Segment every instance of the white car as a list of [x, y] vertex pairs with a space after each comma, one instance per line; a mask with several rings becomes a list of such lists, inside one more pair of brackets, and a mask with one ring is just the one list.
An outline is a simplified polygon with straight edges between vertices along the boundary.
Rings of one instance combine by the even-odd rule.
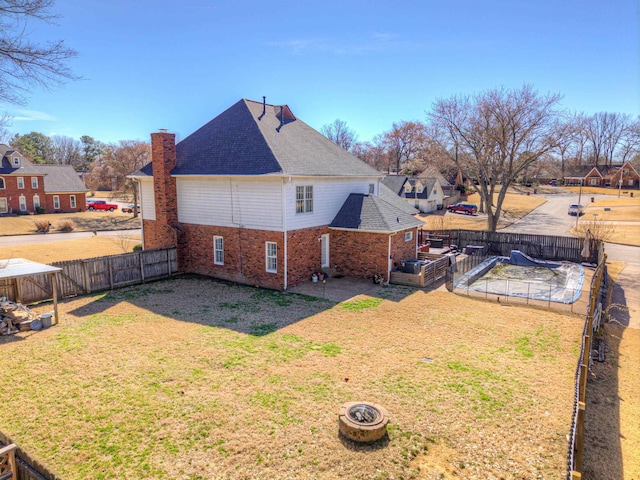
[[574, 216], [581, 216], [584, 212], [584, 206], [580, 204], [571, 204], [568, 209], [568, 214]]

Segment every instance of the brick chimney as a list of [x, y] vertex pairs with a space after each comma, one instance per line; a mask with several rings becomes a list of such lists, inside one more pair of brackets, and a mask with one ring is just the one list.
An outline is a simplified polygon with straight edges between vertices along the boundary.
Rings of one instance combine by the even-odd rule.
[[175, 133], [161, 132], [151, 133], [152, 164], [154, 183], [155, 208], [156, 220], [149, 239], [145, 231], [145, 248], [156, 248], [176, 245], [176, 234], [175, 229], [178, 225], [176, 184], [175, 179], [171, 176], [171, 172], [176, 165], [176, 156]]

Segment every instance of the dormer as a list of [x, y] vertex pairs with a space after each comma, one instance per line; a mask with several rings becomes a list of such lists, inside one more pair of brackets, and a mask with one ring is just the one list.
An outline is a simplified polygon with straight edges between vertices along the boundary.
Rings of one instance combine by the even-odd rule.
[[405, 189], [405, 193], [410, 193], [412, 191], [412, 187], [410, 183], [407, 181], [404, 188]]
[[416, 182], [416, 192], [419, 194], [423, 192], [424, 188], [424, 187], [420, 181]]
[[11, 156], [11, 163], [14, 168], [19, 168], [21, 165], [20, 158], [19, 156], [14, 154], [14, 155]]

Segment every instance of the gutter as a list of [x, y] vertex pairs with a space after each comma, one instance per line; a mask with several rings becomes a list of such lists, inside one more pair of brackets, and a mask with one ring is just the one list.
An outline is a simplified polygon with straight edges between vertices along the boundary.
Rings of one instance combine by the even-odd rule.
[[[286, 292], [288, 285], [288, 242], [287, 227], [286, 218], [287, 220], [286, 211], [286, 205], [285, 178], [283, 178], [281, 186], [282, 190], [282, 203], [283, 225], [283, 232], [284, 238], [283, 242], [284, 250], [283, 266], [284, 270], [284, 279], [283, 288]], [[290, 182], [290, 176], [289, 179]]]

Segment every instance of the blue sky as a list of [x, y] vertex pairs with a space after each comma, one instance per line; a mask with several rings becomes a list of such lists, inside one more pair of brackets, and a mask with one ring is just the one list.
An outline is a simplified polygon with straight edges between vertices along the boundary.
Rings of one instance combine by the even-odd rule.
[[542, 93], [561, 92], [565, 109], [590, 113], [604, 111], [640, 115], [639, 50], [640, 7], [637, 0], [519, 0], [325, 1], [111, 0], [58, 0], [53, 10], [61, 16], [56, 26], [32, 24], [28, 27], [34, 40], [62, 39], [80, 55], [69, 64], [82, 79], [52, 90], [34, 89], [25, 106], [2, 105], [14, 118], [10, 131], [24, 134], [32, 131], [76, 137], [87, 134], [107, 143], [128, 139], [149, 140], [149, 133], [165, 127], [182, 139], [243, 97], [260, 101], [265, 94], [268, 103], [289, 105], [296, 116], [316, 129], [340, 117], [365, 140], [390, 129], [392, 123], [401, 120], [423, 120], [435, 99], [460, 94], [471, 94], [495, 87], [519, 88], [526, 82]]

